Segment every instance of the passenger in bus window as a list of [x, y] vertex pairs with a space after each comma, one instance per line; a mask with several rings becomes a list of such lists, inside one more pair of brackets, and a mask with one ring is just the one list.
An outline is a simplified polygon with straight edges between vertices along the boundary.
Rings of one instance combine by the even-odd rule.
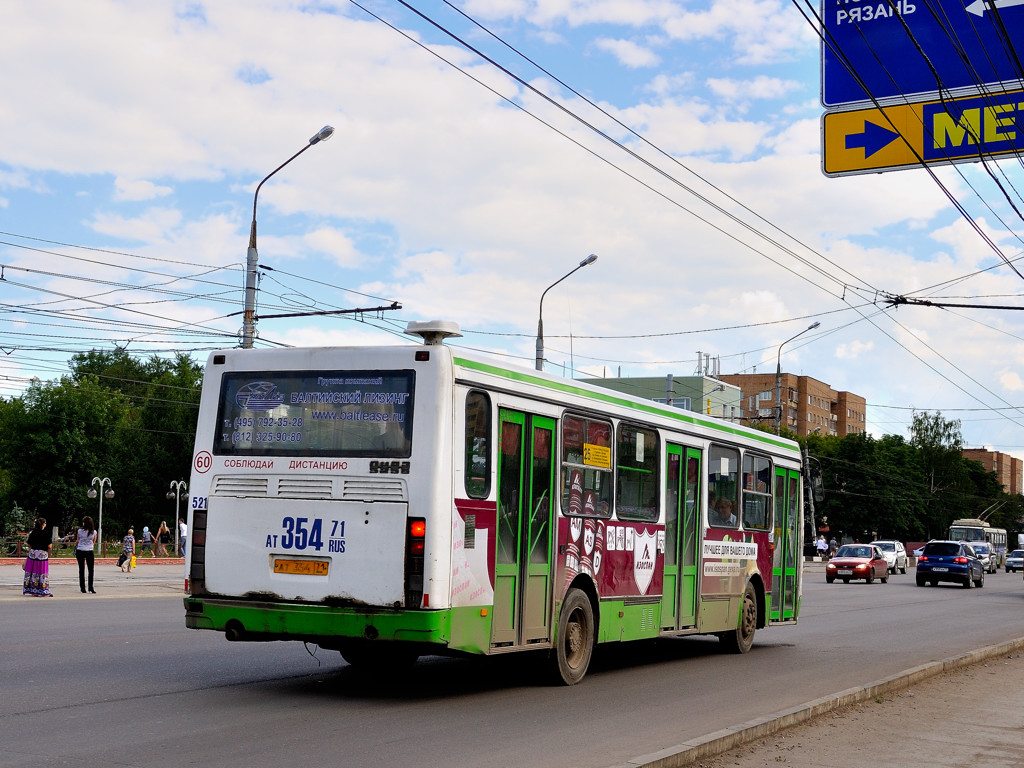
[[733, 511], [733, 504], [731, 500], [723, 498], [718, 500], [714, 507], [714, 513], [711, 517], [711, 523], [714, 525], [736, 527], [737, 519]]
[[394, 452], [405, 453], [408, 449], [408, 441], [406, 436], [400, 425], [396, 422], [389, 421], [386, 425], [385, 430], [373, 438], [373, 448], [379, 450], [390, 452]]

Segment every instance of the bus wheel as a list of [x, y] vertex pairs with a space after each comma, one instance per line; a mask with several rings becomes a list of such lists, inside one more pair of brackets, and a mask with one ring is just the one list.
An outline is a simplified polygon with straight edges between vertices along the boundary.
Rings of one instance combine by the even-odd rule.
[[746, 653], [752, 648], [757, 622], [756, 594], [752, 585], [748, 583], [745, 590], [739, 624], [736, 629], [720, 635], [720, 640], [727, 651], [734, 653]]
[[593, 610], [589, 598], [580, 589], [571, 589], [563, 602], [559, 618], [557, 641], [553, 661], [553, 667], [560, 681], [567, 685], [573, 685], [581, 681], [585, 675], [591, 659], [596, 635]]
[[347, 643], [339, 649], [342, 657], [349, 665], [359, 670], [374, 671], [380, 671], [406, 669], [414, 664], [418, 658], [418, 654], [411, 649], [397, 646], [359, 642]]

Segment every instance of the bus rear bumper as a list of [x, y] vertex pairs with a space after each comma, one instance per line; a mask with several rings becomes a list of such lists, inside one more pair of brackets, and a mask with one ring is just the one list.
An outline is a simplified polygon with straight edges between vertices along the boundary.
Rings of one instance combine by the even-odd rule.
[[186, 597], [184, 601], [186, 628], [223, 631], [229, 640], [250, 641], [294, 640], [312, 642], [324, 647], [333, 647], [340, 641], [352, 639], [418, 643], [446, 648], [449, 643], [450, 613], [446, 610], [358, 610], [353, 608], [310, 604], [294, 604], [226, 598]]

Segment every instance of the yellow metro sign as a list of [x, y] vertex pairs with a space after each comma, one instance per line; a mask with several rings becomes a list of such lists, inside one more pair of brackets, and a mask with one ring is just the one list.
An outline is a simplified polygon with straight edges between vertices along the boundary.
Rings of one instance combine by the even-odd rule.
[[1024, 153], [1024, 90], [892, 106], [880, 108], [826, 112], [822, 119], [822, 170], [826, 176], [841, 176], [911, 168], [926, 164], [943, 164], [974, 161], [1009, 154]]

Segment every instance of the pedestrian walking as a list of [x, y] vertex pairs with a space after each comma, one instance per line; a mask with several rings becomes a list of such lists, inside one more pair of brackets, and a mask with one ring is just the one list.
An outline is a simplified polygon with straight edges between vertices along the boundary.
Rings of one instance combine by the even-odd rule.
[[828, 555], [830, 559], [834, 557], [836, 552], [838, 548], [838, 544], [834, 536], [829, 540], [829, 546]]
[[168, 555], [167, 548], [171, 540], [171, 536], [169, 528], [167, 525], [166, 521], [162, 521], [156, 535], [157, 555], [161, 557], [165, 557]]
[[820, 558], [823, 560], [827, 559], [827, 555], [828, 545], [823, 535], [819, 535], [816, 545], [817, 552]]
[[179, 551], [178, 553], [180, 557], [185, 557], [187, 536], [188, 529], [184, 519], [179, 519], [178, 523], [179, 525]]
[[77, 540], [75, 552], [78, 565], [80, 587], [82, 593], [86, 593], [85, 571], [88, 570], [88, 593], [96, 594], [94, 587], [94, 551], [97, 538], [97, 532], [93, 520], [89, 515], [82, 518], [82, 525], [77, 531]]
[[148, 526], [144, 526], [142, 533], [142, 540], [139, 554], [140, 558], [144, 552], [148, 550], [153, 558], [155, 555], [153, 545], [153, 535]]
[[28, 596], [53, 597], [49, 587], [49, 558], [52, 548], [52, 538], [46, 530], [47, 524], [45, 518], [40, 517], [35, 520], [34, 527], [28, 537], [28, 553], [24, 566], [23, 594]]
[[132, 565], [132, 559], [135, 555], [135, 538], [133, 529], [129, 528], [127, 533], [122, 542], [122, 551], [118, 559], [118, 564], [121, 568], [124, 573], [127, 564], [127, 572], [131, 573]]

